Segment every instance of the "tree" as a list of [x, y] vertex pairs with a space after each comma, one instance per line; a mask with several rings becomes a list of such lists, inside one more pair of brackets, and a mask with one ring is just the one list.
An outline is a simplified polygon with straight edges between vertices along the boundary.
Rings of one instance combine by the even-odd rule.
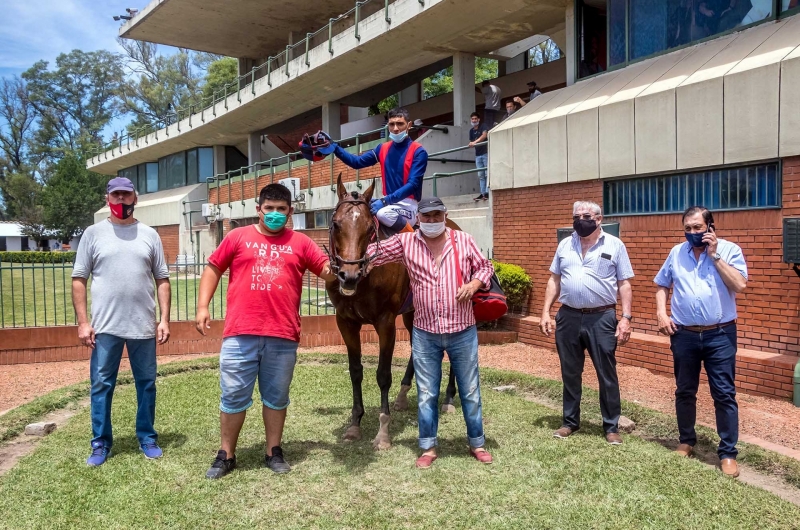
[[35, 131], [36, 113], [30, 100], [27, 85], [19, 78], [15, 76], [11, 78], [0, 78], [0, 118], [5, 124], [0, 129], [0, 153], [2, 153], [3, 165], [13, 171], [21, 171], [26, 164], [31, 146], [32, 137]]
[[[224, 95], [224, 86], [232, 83], [238, 78], [238, 60], [230, 57], [224, 57], [212, 61], [207, 65], [205, 78], [203, 86], [203, 97], [206, 104], [210, 104], [216, 91], [216, 96], [220, 97]], [[204, 64], [200, 61], [199, 64]]]
[[43, 207], [43, 223], [48, 230], [55, 232], [61, 241], [66, 242], [73, 237], [80, 236], [86, 228], [94, 222], [94, 213], [103, 206], [106, 186], [108, 177], [86, 170], [85, 161], [74, 154], [68, 154], [61, 159], [55, 167], [54, 173], [42, 190], [41, 203]]
[[529, 67], [533, 67], [541, 65], [561, 58], [563, 55], [556, 43], [552, 39], [548, 39], [531, 48], [528, 54], [529, 58]]
[[43, 220], [43, 209], [41, 203], [42, 185], [31, 175], [24, 173], [13, 173], [5, 177], [4, 190], [5, 207], [9, 218], [18, 222], [22, 225], [22, 234], [38, 241], [44, 238], [46, 232]]
[[56, 70], [48, 70], [48, 61], [39, 61], [21, 75], [28, 85], [31, 103], [38, 115], [40, 124], [35, 137], [36, 150], [43, 156], [57, 160], [67, 152], [81, 151], [101, 142], [101, 132], [114, 116], [117, 109], [117, 96], [123, 76], [123, 72], [118, 54], [103, 50], [88, 52], [74, 50], [67, 54], [60, 54], [56, 59]]
[[179, 48], [177, 53], [167, 56], [158, 53], [158, 46], [152, 43], [123, 39], [118, 39], [119, 44], [125, 51], [126, 60], [125, 67], [129, 74], [128, 79], [121, 85], [119, 93], [124, 111], [134, 114], [134, 120], [127, 128], [131, 129], [172, 117], [177, 109], [198, 105], [201, 101], [200, 88], [203, 80], [198, 63], [202, 66], [209, 57], [205, 54], [198, 59], [188, 50]]

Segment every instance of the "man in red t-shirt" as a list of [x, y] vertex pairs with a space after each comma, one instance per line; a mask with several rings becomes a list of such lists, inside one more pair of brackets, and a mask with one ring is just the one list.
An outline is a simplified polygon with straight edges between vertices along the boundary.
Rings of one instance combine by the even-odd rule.
[[232, 230], [212, 255], [201, 279], [196, 320], [197, 330], [204, 335], [210, 326], [209, 303], [225, 270], [229, 270], [227, 308], [220, 359], [220, 384], [222, 392], [220, 410], [221, 449], [205, 477], [213, 479], [221, 478], [236, 467], [235, 449], [247, 410], [252, 404], [252, 394], [257, 378], [263, 406], [262, 412], [266, 436], [266, 466], [276, 473], [286, 473], [291, 469], [284, 459], [280, 445], [289, 399], [289, 393], [300, 335], [300, 317], [299, 312], [303, 274], [308, 270], [327, 281], [336, 280], [329, 267], [328, 258], [310, 238], [285, 227], [292, 210], [290, 190], [280, 184], [269, 184], [261, 190], [257, 209], [259, 223]]

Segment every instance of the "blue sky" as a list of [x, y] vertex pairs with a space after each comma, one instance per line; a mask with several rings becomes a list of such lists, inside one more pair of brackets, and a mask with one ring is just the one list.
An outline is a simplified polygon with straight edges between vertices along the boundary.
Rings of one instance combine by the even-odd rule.
[[[121, 52], [116, 40], [120, 23], [113, 20], [113, 15], [125, 14], [125, 7], [142, 9], [149, 0], [3, 0], [0, 12], [0, 77], [19, 75], [37, 61], [42, 59], [50, 62], [52, 67], [58, 54], [77, 49], [92, 51], [102, 49]], [[108, 130], [121, 130], [127, 122], [127, 118], [111, 123]]]

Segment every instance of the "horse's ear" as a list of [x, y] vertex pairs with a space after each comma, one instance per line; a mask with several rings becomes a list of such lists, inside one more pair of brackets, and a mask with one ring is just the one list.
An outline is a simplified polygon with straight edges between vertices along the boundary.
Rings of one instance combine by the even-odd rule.
[[372, 183], [368, 189], [364, 192], [363, 197], [364, 199], [368, 204], [371, 200], [374, 192], [375, 186], [375, 179], [373, 179]]
[[342, 173], [340, 172], [337, 178], [337, 195], [340, 201], [348, 195], [348, 193], [342, 182]]

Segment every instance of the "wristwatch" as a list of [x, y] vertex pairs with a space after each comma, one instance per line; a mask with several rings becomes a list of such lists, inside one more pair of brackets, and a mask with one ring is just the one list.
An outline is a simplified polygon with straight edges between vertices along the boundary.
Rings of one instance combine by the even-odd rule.
[[622, 316], [622, 318], [625, 318], [632, 322], [632, 315], [623, 313]]
[[715, 262], [720, 260], [721, 259], [721, 255], [719, 253], [715, 253], [712, 257], [712, 258]]

